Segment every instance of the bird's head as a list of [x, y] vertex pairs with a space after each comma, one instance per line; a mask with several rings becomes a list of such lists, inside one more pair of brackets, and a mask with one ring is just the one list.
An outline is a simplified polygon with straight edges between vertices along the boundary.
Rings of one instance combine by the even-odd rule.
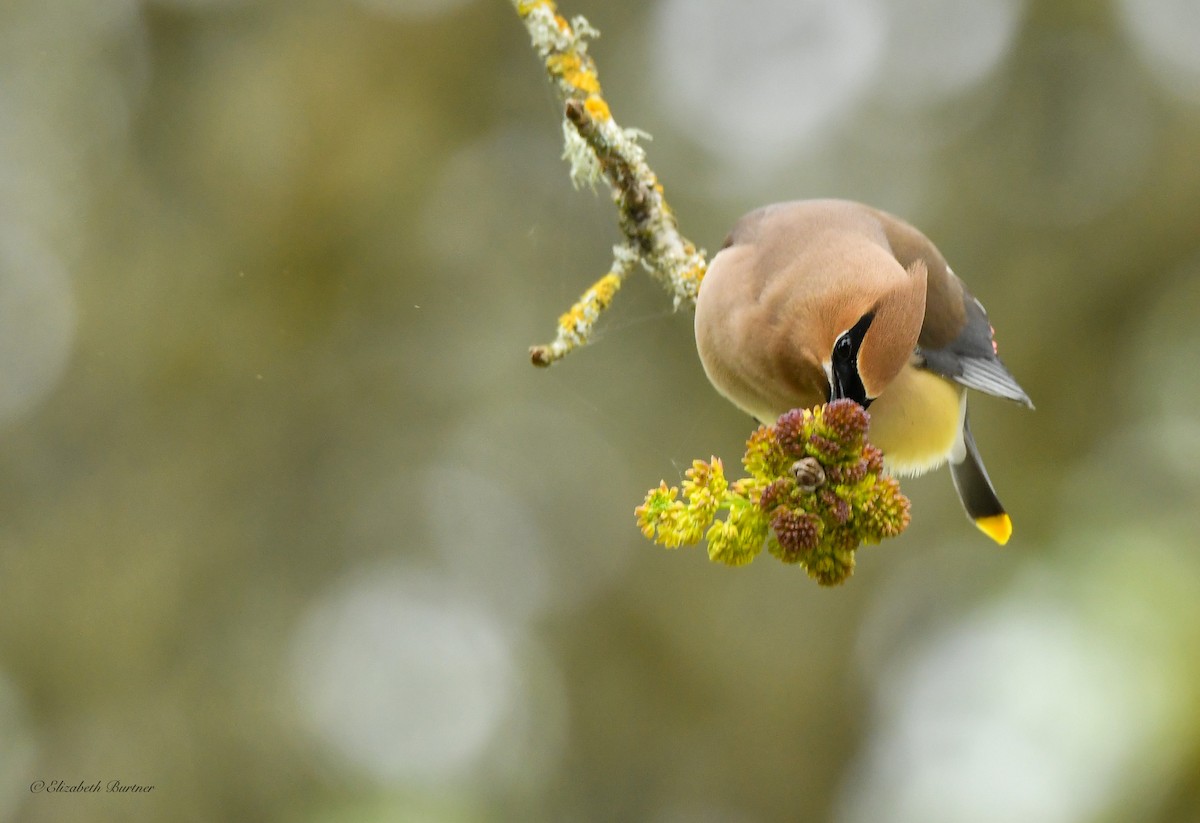
[[919, 260], [906, 269], [884, 247], [858, 238], [842, 243], [824, 243], [805, 264], [830, 281], [830, 287], [816, 293], [818, 305], [813, 306], [812, 317], [818, 319], [801, 332], [810, 337], [809, 350], [817, 353], [829, 384], [829, 400], [849, 398], [866, 407], [881, 394], [910, 359], [914, 351], [924, 318], [927, 267]]

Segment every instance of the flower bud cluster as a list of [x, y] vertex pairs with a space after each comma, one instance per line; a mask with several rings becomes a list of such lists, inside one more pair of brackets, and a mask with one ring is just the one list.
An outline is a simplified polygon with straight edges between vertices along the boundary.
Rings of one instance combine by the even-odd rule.
[[[772, 426], [762, 426], [751, 435], [742, 461], [748, 476], [729, 484], [720, 460], [695, 461], [683, 480], [685, 501], [678, 499], [679, 490], [661, 483], [634, 512], [645, 536], [670, 548], [707, 541], [711, 561], [744, 566], [760, 553], [764, 544], [780, 561], [801, 566], [819, 585], [839, 585], [853, 572], [857, 547], [900, 534], [910, 521], [910, 505], [894, 478], [883, 473], [882, 453], [865, 439], [870, 419], [866, 410], [851, 400], [839, 400], [813, 409], [788, 411]], [[721, 510], [728, 513], [724, 520], [716, 519]]]

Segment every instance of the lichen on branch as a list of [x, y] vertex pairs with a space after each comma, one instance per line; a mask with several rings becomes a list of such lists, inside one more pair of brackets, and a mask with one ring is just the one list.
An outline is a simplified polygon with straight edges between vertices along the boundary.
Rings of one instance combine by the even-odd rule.
[[[857, 547], [901, 534], [910, 521], [910, 505], [894, 477], [883, 473], [882, 452], [865, 440], [870, 415], [858, 404], [845, 398], [810, 410], [790, 410], [772, 425], [759, 427], [750, 437], [742, 462], [748, 476], [730, 483], [725, 476], [722, 461], [714, 457], [711, 462], [695, 461], [683, 480], [684, 500], [679, 499], [679, 489], [661, 482], [634, 512], [645, 537], [669, 548], [707, 541], [710, 560], [737, 567], [751, 562], [764, 547], [781, 562], [800, 565], [819, 585], [840, 585], [853, 573]], [[721, 510], [727, 513], [724, 520], [716, 519]]]
[[646, 161], [645, 153], [638, 141], [645, 133], [619, 126], [602, 94], [596, 66], [587, 49], [589, 40], [600, 35], [582, 16], [566, 21], [551, 0], [511, 0], [528, 31], [532, 44], [564, 106], [565, 159], [571, 163], [571, 179], [575, 185], [593, 185], [603, 178], [610, 186], [624, 240], [608, 273], [593, 285], [573, 308], [560, 317], [554, 342], [530, 348], [532, 363], [546, 367], [587, 341], [595, 322], [611, 300], [624, 278], [637, 262], [658, 279], [672, 295], [675, 308], [693, 305], [706, 268], [705, 254], [681, 235], [657, 177]]
[[639, 259], [636, 251], [627, 246], [615, 246], [613, 268], [589, 288], [558, 320], [558, 332], [554, 341], [548, 344], [530, 347], [531, 362], [538, 366], [548, 366], [587, 341], [599, 316], [610, 304], [626, 278], [636, 265]]

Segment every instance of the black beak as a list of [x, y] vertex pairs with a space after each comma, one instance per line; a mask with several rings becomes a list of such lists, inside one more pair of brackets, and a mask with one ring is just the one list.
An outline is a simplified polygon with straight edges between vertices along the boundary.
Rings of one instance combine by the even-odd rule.
[[834, 362], [832, 370], [832, 379], [830, 389], [830, 402], [840, 399], [850, 399], [857, 403], [865, 409], [870, 407], [872, 399], [867, 397], [862, 381], [853, 364]]

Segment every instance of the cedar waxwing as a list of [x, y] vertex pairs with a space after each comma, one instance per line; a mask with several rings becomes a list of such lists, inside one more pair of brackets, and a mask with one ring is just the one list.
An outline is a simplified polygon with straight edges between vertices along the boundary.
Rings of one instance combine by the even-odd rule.
[[998, 358], [986, 311], [951, 270], [933, 243], [908, 223], [871, 207], [847, 201], [815, 200], [770, 205], [743, 216], [710, 264], [697, 298], [695, 320], [697, 348], [707, 376], [720, 393], [760, 421], [769, 423], [791, 408], [809, 408], [845, 396], [870, 409], [869, 440], [883, 451], [888, 469], [899, 474], [919, 475], [949, 461], [953, 482], [967, 514], [981, 530], [1003, 545], [1011, 534], [1011, 523], [988, 478], [967, 424], [966, 387], [1033, 406], [1029, 398]]

